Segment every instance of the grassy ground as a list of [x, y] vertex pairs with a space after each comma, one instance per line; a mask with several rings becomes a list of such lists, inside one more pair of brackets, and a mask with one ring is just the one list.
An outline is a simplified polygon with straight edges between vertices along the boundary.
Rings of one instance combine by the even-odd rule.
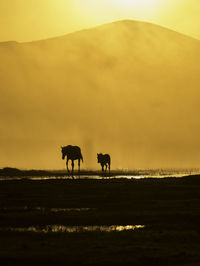
[[[134, 231], [112, 232], [52, 233], [43, 234], [41, 233], [0, 231], [0, 260], [3, 265], [52, 265], [130, 265], [200, 265], [200, 176], [194, 176], [181, 179], [155, 179], [133, 180], [117, 179], [103, 180], [60, 180], [38, 181], [23, 180], [19, 181], [0, 181], [0, 228], [15, 227], [43, 226], [51, 224], [74, 225], [145, 225], [145, 228]], [[68, 212], [51, 212], [49, 208], [92, 208], [83, 212], [72, 211]], [[42, 212], [34, 207], [43, 207]]]

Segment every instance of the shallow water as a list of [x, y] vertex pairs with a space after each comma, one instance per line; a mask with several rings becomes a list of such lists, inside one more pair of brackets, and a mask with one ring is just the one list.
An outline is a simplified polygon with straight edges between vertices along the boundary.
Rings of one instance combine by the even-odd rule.
[[49, 212], [82, 212], [91, 210], [95, 210], [94, 209], [88, 208], [52, 208], [36, 207], [31, 207], [26, 206], [22, 207], [4, 207], [0, 208], [0, 211], [32, 211]]
[[[182, 178], [189, 175], [195, 175], [200, 173], [180, 173], [178, 174], [160, 174], [136, 175], [115, 175], [108, 177], [110, 176], [100, 176], [96, 175], [92, 176], [82, 176], [80, 177], [75, 175], [74, 178], [75, 179], [80, 179], [78, 180], [87, 179], [131, 179], [137, 179], [154, 178], [158, 179], [167, 178]], [[70, 176], [54, 176], [38, 177], [24, 176], [20, 177], [16, 176], [18, 177], [0, 177], [0, 181], [7, 181], [14, 180], [12, 181], [23, 180], [41, 181], [50, 180], [68, 180], [68, 179], [72, 180], [72, 177]]]
[[44, 227], [37, 227], [33, 226], [26, 228], [18, 228], [20, 227], [12, 228], [14, 227], [8, 228], [0, 228], [0, 231], [23, 232], [45, 233], [71, 233], [90, 232], [98, 232], [96, 231], [105, 232], [118, 232], [132, 230], [141, 229], [145, 227], [144, 225], [121, 225], [101, 226], [97, 226], [99, 225], [91, 226], [73, 226], [55, 225], [48, 225]]

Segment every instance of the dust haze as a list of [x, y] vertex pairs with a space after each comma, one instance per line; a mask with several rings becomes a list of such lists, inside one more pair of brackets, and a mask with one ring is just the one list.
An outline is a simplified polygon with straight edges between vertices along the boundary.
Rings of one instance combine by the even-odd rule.
[[69, 144], [81, 146], [84, 159], [84, 168], [98, 168], [96, 157], [96, 152], [109, 153], [112, 159], [111, 169], [157, 168], [162, 167], [198, 167], [200, 159], [200, 132], [199, 115], [200, 111], [199, 98], [200, 74], [199, 76], [200, 45], [199, 41], [153, 24], [133, 21], [119, 21], [98, 27], [51, 39], [28, 43], [18, 43], [14, 42], [0, 43], [0, 86], [1, 90], [0, 105], [0, 147], [0, 167], [9, 166], [23, 168], [59, 169], [65, 167], [65, 163], [61, 158], [60, 146]]

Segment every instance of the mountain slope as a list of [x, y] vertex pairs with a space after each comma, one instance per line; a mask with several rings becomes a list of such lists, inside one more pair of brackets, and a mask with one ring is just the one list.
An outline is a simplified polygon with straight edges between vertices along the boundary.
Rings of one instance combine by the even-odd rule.
[[59, 146], [70, 143], [80, 145], [85, 156], [85, 167], [96, 167], [96, 152], [107, 152], [112, 154], [113, 167], [133, 168], [138, 167], [181, 167], [198, 166], [200, 142], [200, 127], [198, 122], [199, 108], [199, 102], [200, 68], [198, 62], [200, 58], [200, 42], [194, 39], [153, 24], [133, 21], [120, 21], [60, 37], [29, 43], [0, 43], [0, 84], [2, 95], [0, 100], [1, 108], [1, 148], [2, 166], [9, 162], [11, 166], [22, 167], [40, 167], [51, 168], [64, 167], [64, 163], [60, 159]]

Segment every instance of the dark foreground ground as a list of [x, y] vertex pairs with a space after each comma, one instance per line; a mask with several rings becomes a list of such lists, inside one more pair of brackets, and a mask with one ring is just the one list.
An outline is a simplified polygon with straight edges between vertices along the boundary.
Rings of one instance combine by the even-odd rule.
[[[103, 180], [60, 180], [38, 181], [23, 180], [19, 181], [0, 181], [0, 265], [134, 265], [200, 265], [200, 175], [181, 179], [155, 179], [133, 180], [117, 179]], [[145, 228], [133, 231], [113, 232], [102, 232], [56, 233], [12, 232], [2, 230], [8, 228], [52, 225], [145, 225]], [[84, 212], [70, 211], [51, 212], [49, 208], [92, 208]]]

